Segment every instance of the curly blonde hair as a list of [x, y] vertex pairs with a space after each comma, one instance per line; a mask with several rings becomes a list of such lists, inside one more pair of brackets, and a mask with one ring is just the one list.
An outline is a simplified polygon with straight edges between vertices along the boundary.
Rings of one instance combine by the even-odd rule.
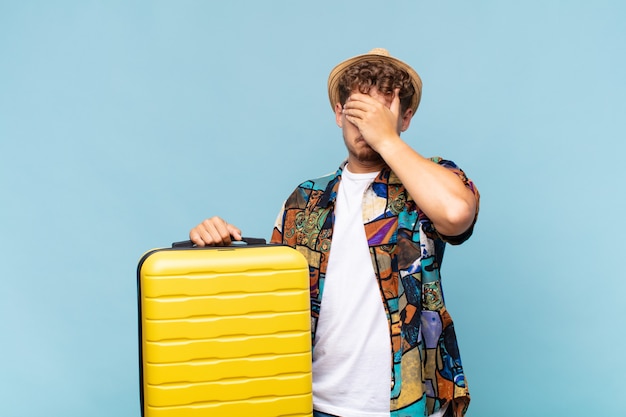
[[403, 112], [410, 106], [412, 97], [416, 93], [409, 74], [405, 71], [386, 61], [373, 58], [369, 60], [357, 63], [348, 68], [339, 80], [338, 86], [339, 96], [342, 106], [355, 89], [366, 95], [372, 87], [376, 87], [382, 94], [392, 94], [396, 88], [400, 89], [399, 93], [401, 110]]

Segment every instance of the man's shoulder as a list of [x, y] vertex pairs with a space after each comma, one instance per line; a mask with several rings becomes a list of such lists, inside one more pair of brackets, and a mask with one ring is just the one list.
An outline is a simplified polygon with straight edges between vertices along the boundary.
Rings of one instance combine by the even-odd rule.
[[458, 166], [453, 161], [446, 159], [445, 159], [440, 156], [434, 156], [429, 158], [431, 161], [442, 166], [450, 168], [458, 168]]
[[337, 182], [341, 171], [336, 171], [338, 172], [329, 173], [319, 177], [302, 182], [297, 186], [286, 201], [285, 206], [286, 209], [295, 209], [293, 208], [303, 209], [308, 205], [313, 197], [316, 203], [325, 206], [333, 199], [333, 187]]
[[322, 191], [326, 189], [330, 183], [334, 181], [338, 176], [340, 172], [334, 171], [336, 172], [330, 172], [319, 177], [312, 179], [307, 180], [303, 182], [298, 185], [297, 189], [303, 189], [315, 191]]

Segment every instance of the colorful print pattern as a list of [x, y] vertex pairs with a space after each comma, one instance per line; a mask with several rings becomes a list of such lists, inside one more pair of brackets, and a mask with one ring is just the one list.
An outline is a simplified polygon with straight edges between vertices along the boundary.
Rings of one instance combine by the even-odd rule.
[[[446, 243], [460, 244], [472, 235], [473, 226], [461, 236], [449, 237], [439, 235], [431, 222], [417, 206], [395, 174], [387, 168], [381, 171], [364, 195], [363, 206], [363, 220], [373, 265], [377, 275], [382, 299], [390, 326], [392, 358], [390, 403], [391, 417], [408, 417], [425, 416], [436, 411], [445, 403], [451, 401], [456, 415], [463, 416], [469, 403], [469, 393], [463, 370], [452, 320], [445, 306], [439, 272]], [[312, 340], [315, 339], [316, 324], [319, 316], [334, 222], [333, 210], [344, 163], [336, 173], [300, 184], [286, 201], [273, 232], [271, 242], [286, 244], [295, 248], [305, 256], [309, 263], [312, 324]], [[440, 158], [432, 158], [433, 161], [455, 172], [479, 200], [479, 194], [474, 185], [454, 163]]]

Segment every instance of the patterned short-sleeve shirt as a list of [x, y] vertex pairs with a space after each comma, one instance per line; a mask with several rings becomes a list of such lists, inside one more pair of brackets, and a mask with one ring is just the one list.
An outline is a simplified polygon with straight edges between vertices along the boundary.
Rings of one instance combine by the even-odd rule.
[[[420, 417], [433, 413], [446, 403], [451, 402], [456, 415], [463, 415], [469, 403], [469, 393], [462, 365], [452, 320], [445, 306], [439, 273], [446, 243], [460, 244], [471, 236], [474, 224], [460, 236], [450, 237], [439, 234], [430, 220], [417, 206], [398, 178], [389, 168], [384, 168], [364, 194], [362, 205], [364, 226], [372, 261], [377, 277], [390, 331], [390, 348], [392, 352], [390, 403], [391, 417]], [[345, 162], [335, 173], [301, 183], [287, 199], [279, 216], [272, 235], [272, 242], [285, 244], [295, 248], [305, 256], [309, 263], [310, 280], [312, 335], [313, 341], [319, 315], [333, 231], [335, 201]], [[453, 171], [474, 194], [478, 203], [479, 194], [475, 186], [453, 162], [436, 157], [430, 160]]]

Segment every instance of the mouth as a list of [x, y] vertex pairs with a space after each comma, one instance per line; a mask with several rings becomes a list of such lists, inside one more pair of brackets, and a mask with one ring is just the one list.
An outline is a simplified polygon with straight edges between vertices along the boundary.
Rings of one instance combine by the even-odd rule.
[[354, 142], [356, 146], [363, 147], [367, 149], [372, 149], [370, 145], [361, 137], [358, 138], [354, 140], [356, 141]]

